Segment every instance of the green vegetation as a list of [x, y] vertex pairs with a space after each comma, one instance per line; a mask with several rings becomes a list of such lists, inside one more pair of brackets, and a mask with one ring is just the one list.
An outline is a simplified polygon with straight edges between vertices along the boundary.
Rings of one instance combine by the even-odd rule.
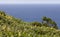
[[42, 22], [43, 24], [47, 24], [47, 26], [52, 27], [58, 29], [56, 22], [51, 19], [52, 18], [43, 17], [42, 19], [43, 21]]
[[5, 12], [1, 11], [0, 12], [0, 37], [60, 37], [60, 29], [59, 31], [56, 23], [55, 21], [54, 21], [50, 18], [44, 17], [42, 18], [42, 22], [24, 22], [23, 20], [15, 18], [11, 16], [6, 14]]

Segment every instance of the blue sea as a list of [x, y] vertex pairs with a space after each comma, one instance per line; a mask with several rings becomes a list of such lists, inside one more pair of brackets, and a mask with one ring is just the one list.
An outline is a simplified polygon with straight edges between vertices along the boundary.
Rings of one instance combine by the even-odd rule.
[[39, 21], [39, 22], [42, 21], [42, 17], [45, 16], [49, 17], [53, 20], [58, 24], [58, 27], [60, 27], [60, 4], [2, 4], [4, 5], [0, 4], [0, 10], [4, 11], [8, 14], [17, 18], [19, 18], [23, 20], [28, 22]]

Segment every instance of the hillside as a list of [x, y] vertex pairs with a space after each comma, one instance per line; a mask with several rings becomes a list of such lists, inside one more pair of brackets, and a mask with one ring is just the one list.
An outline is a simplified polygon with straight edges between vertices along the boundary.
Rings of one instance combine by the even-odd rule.
[[[30, 23], [32, 22], [26, 22], [20, 19], [18, 19], [14, 17], [9, 15], [2, 11], [0, 11], [0, 37], [60, 37], [60, 30], [56, 29], [52, 27], [43, 26], [39, 25], [40, 26], [36, 25], [38, 26], [31, 24], [34, 22]], [[40, 23], [39, 22], [39, 24], [40, 24]]]

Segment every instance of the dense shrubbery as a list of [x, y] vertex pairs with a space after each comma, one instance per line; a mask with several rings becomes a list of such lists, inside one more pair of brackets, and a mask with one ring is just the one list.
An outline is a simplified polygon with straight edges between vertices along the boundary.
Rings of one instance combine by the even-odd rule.
[[[60, 37], [60, 30], [58, 30], [55, 28], [53, 28], [58, 26], [49, 27], [51, 26], [47, 25], [51, 22], [47, 23], [45, 23], [35, 22], [29, 23], [31, 22], [25, 22], [21, 20], [8, 15], [1, 11], [0, 12], [1, 12], [0, 15], [0, 37]], [[45, 18], [43, 21], [46, 21], [47, 22]], [[1, 13], [2, 13], [2, 14], [1, 15]]]

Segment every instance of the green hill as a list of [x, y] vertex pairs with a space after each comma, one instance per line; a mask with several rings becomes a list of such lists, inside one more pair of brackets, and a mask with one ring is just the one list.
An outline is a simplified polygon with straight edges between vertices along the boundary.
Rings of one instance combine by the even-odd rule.
[[20, 19], [15, 18], [9, 15], [2, 11], [0, 11], [0, 37], [60, 37], [60, 30], [57, 29], [53, 27], [46, 26], [41, 23], [37, 22], [26, 22]]

